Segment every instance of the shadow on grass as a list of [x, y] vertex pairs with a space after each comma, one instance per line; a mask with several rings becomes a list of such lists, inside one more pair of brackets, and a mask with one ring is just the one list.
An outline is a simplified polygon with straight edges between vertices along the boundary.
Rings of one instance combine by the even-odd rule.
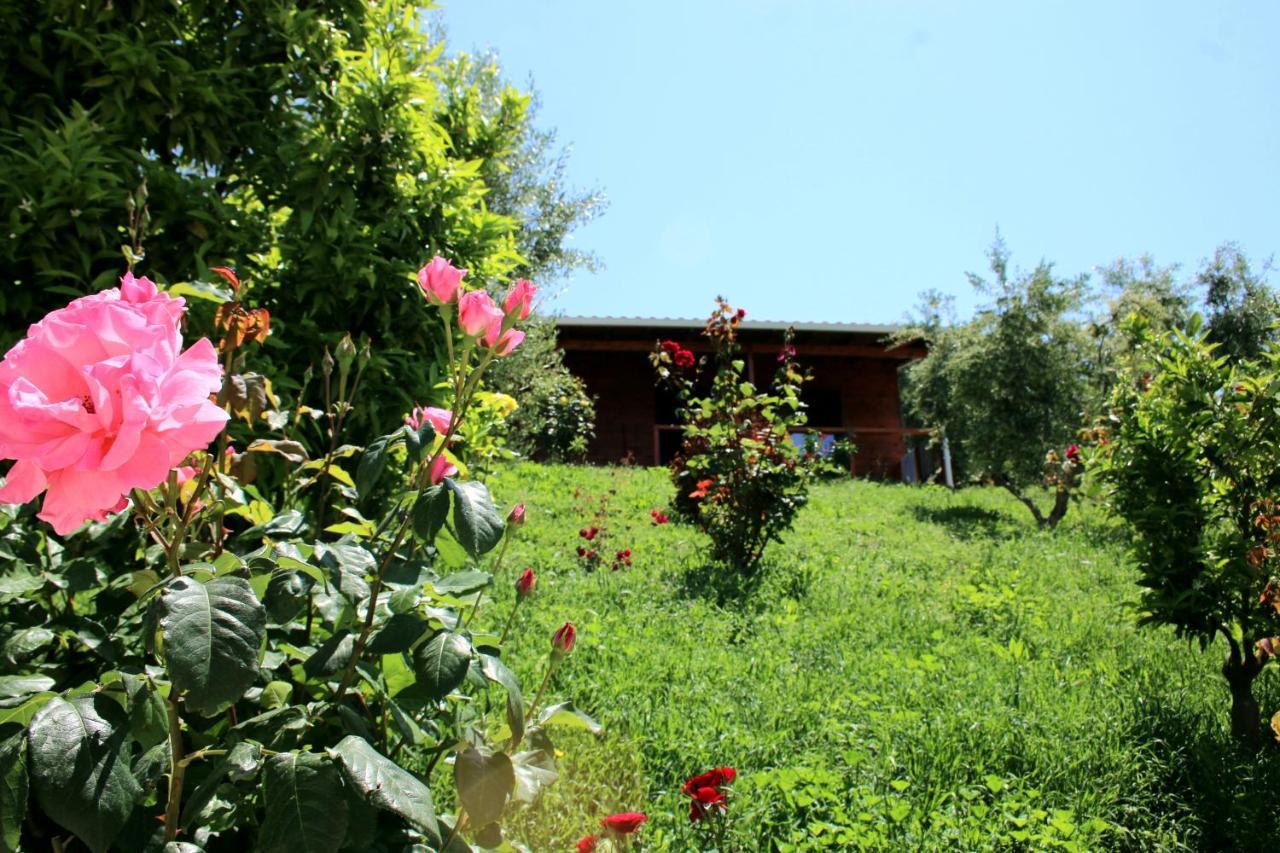
[[774, 562], [766, 557], [752, 572], [745, 573], [726, 566], [704, 560], [689, 560], [678, 569], [679, 589], [684, 596], [700, 598], [710, 601], [718, 607], [732, 609], [741, 613], [755, 615], [785, 598], [800, 600], [806, 597], [813, 582], [814, 574], [804, 563], [794, 564]]
[[912, 512], [918, 521], [944, 527], [953, 538], [965, 540], [978, 539], [1009, 539], [1024, 532], [1015, 520], [1005, 513], [991, 509], [969, 506], [957, 506], [940, 508], [916, 505], [912, 507]]
[[1145, 785], [1152, 790], [1131, 792], [1140, 806], [1130, 814], [1138, 822], [1146, 821], [1172, 827], [1196, 850], [1234, 850], [1251, 851], [1275, 850], [1280, 831], [1280, 810], [1275, 806], [1274, 793], [1280, 789], [1280, 748], [1271, 741], [1256, 755], [1234, 740], [1226, 730], [1225, 723], [1189, 709], [1145, 703], [1132, 723], [1134, 746], [1150, 763]]

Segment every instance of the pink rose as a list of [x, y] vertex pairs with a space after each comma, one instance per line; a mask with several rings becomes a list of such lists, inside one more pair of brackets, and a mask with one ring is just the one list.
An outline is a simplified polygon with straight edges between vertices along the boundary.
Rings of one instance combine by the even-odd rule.
[[432, 461], [429, 473], [430, 481], [432, 485], [437, 485], [442, 482], [444, 478], [456, 475], [457, 469], [442, 453]]
[[47, 491], [39, 517], [51, 523], [58, 534], [67, 534], [87, 520], [102, 520], [125, 507], [131, 489], [153, 489], [194, 450], [204, 448], [221, 430], [229, 415], [208, 398], [222, 386], [222, 371], [212, 344], [203, 338], [183, 352], [179, 324], [185, 301], [158, 292], [152, 281], [126, 273], [119, 287], [77, 299], [41, 319], [0, 361], [0, 458], [17, 459], [0, 490], [0, 503], [24, 503]]
[[463, 295], [459, 302], [459, 323], [464, 333], [469, 337], [480, 337], [496, 327], [497, 331], [493, 332], [494, 339], [501, 333], [504, 315], [485, 291], [472, 291]]
[[415, 407], [411, 413], [405, 417], [404, 422], [415, 430], [419, 430], [424, 423], [430, 423], [436, 434], [441, 436], [446, 435], [452, 423], [453, 415], [449, 410], [433, 407]]
[[532, 302], [537, 292], [537, 287], [531, 282], [525, 279], [517, 279], [505, 297], [503, 303], [503, 307], [507, 317], [517, 320], [524, 320], [528, 318], [532, 310]]
[[441, 256], [435, 256], [432, 261], [418, 271], [418, 282], [420, 288], [430, 303], [436, 305], [444, 305], [457, 301], [461, 280], [468, 271], [456, 268]]
[[525, 338], [525, 333], [514, 329], [501, 330], [500, 326], [495, 328], [491, 327], [490, 331], [485, 334], [483, 342], [486, 346], [492, 348], [495, 356], [502, 357], [510, 354]]

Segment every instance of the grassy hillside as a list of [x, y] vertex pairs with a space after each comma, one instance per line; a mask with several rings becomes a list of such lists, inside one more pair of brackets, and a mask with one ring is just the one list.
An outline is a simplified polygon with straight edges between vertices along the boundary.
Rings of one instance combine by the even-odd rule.
[[[545, 646], [552, 631], [567, 618], [579, 626], [579, 643], [554, 680], [550, 696], [570, 695], [605, 726], [605, 734], [561, 737], [562, 776], [543, 801], [511, 824], [510, 835], [538, 851], [567, 849], [611, 811], [644, 810], [651, 816], [641, 836], [647, 849], [696, 850], [680, 786], [690, 774], [727, 763], [740, 771], [731, 806], [738, 850], [1003, 848], [1261, 849], [1275, 839], [1280, 756], [1240, 757], [1226, 732], [1227, 692], [1218, 670], [1222, 649], [1202, 655], [1167, 632], [1135, 629], [1133, 573], [1124, 556], [1122, 534], [1096, 506], [1074, 511], [1057, 533], [1037, 532], [1023, 509], [1002, 493], [842, 482], [818, 486], [785, 547], [773, 547], [769, 574], [747, 599], [720, 604], [687, 589], [687, 574], [702, 565], [700, 536], [683, 525], [653, 526], [648, 510], [665, 505], [670, 490], [664, 471], [527, 465], [505, 472], [491, 484], [503, 501], [527, 500], [530, 520], [507, 558], [496, 601], [479, 619], [501, 626], [511, 608], [511, 579], [527, 565], [539, 572], [538, 595], [521, 610], [514, 635], [519, 643]], [[578, 564], [579, 529], [594, 523], [606, 529], [602, 550], [631, 549], [634, 567], [588, 574]], [[1263, 708], [1280, 708], [1276, 678], [1268, 673], [1259, 681]], [[530, 669], [521, 681], [536, 684], [540, 673]], [[594, 516], [605, 498], [604, 525]]]

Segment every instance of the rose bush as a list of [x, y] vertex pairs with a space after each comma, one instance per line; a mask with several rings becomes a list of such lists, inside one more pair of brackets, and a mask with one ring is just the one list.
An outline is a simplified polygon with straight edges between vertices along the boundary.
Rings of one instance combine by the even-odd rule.
[[711, 346], [711, 355], [703, 360], [702, 368], [709, 374], [710, 390], [701, 395], [693, 353], [673, 341], [660, 342], [650, 357], [660, 384], [672, 390], [679, 400], [683, 429], [682, 448], [670, 467], [677, 492], [672, 505], [677, 514], [694, 523], [711, 538], [712, 561], [745, 578], [755, 574], [768, 543], [780, 540], [806, 499], [812, 468], [790, 437], [806, 423], [799, 391], [806, 377], [796, 364], [788, 332], [770, 388], [764, 392], [745, 379], [746, 365], [736, 338], [745, 313], [720, 299], [702, 333]]
[[[468, 290], [463, 271], [437, 257], [421, 271], [418, 284], [448, 331], [443, 404], [418, 407], [396, 430], [357, 447], [339, 441], [368, 354], [348, 339], [321, 368], [325, 410], [272, 413], [270, 382], [236, 370], [244, 347], [268, 336], [269, 318], [232, 301], [220, 312], [223, 340], [181, 347], [183, 303], [128, 273], [118, 289], [77, 300], [38, 322], [0, 365], [0, 455], [11, 460], [0, 497], [25, 503], [46, 490], [40, 514], [63, 540], [21, 525], [6, 530], [6, 552], [19, 556], [0, 569], [0, 607], [6, 663], [0, 712], [0, 850], [62, 848], [74, 837], [90, 850], [205, 850], [467, 849], [501, 844], [505, 814], [536, 797], [558, 774], [550, 729], [563, 723], [598, 732], [596, 724], [565, 702], [543, 705], [578, 636], [570, 622], [554, 636], [537, 696], [529, 703], [511, 667], [510, 614], [493, 614], [488, 591], [500, 576], [506, 547], [526, 520], [522, 504], [504, 514], [455, 452], [477, 400], [485, 367], [518, 347], [535, 288], [517, 281], [500, 309], [484, 291]], [[330, 450], [315, 460], [286, 432], [305, 418], [324, 425]], [[283, 469], [283, 487], [265, 492], [256, 486], [269, 466]], [[532, 569], [513, 580], [520, 603], [534, 591]], [[223, 428], [230, 424], [249, 442], [235, 450]], [[266, 426], [277, 433], [268, 439], [243, 435]]]

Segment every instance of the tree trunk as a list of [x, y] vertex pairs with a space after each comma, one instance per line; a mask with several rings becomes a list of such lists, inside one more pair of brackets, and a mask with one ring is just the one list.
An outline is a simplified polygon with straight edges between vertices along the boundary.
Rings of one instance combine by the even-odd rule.
[[1056, 491], [1054, 504], [1050, 513], [1043, 521], [1042, 526], [1053, 530], [1065, 515], [1069, 507], [1071, 494], [1069, 488], [1060, 488]]
[[1252, 693], [1252, 683], [1263, 667], [1251, 650], [1244, 653], [1234, 639], [1229, 639], [1231, 651], [1222, 669], [1231, 693], [1231, 734], [1252, 752], [1256, 752], [1261, 748], [1263, 735], [1260, 706]]

